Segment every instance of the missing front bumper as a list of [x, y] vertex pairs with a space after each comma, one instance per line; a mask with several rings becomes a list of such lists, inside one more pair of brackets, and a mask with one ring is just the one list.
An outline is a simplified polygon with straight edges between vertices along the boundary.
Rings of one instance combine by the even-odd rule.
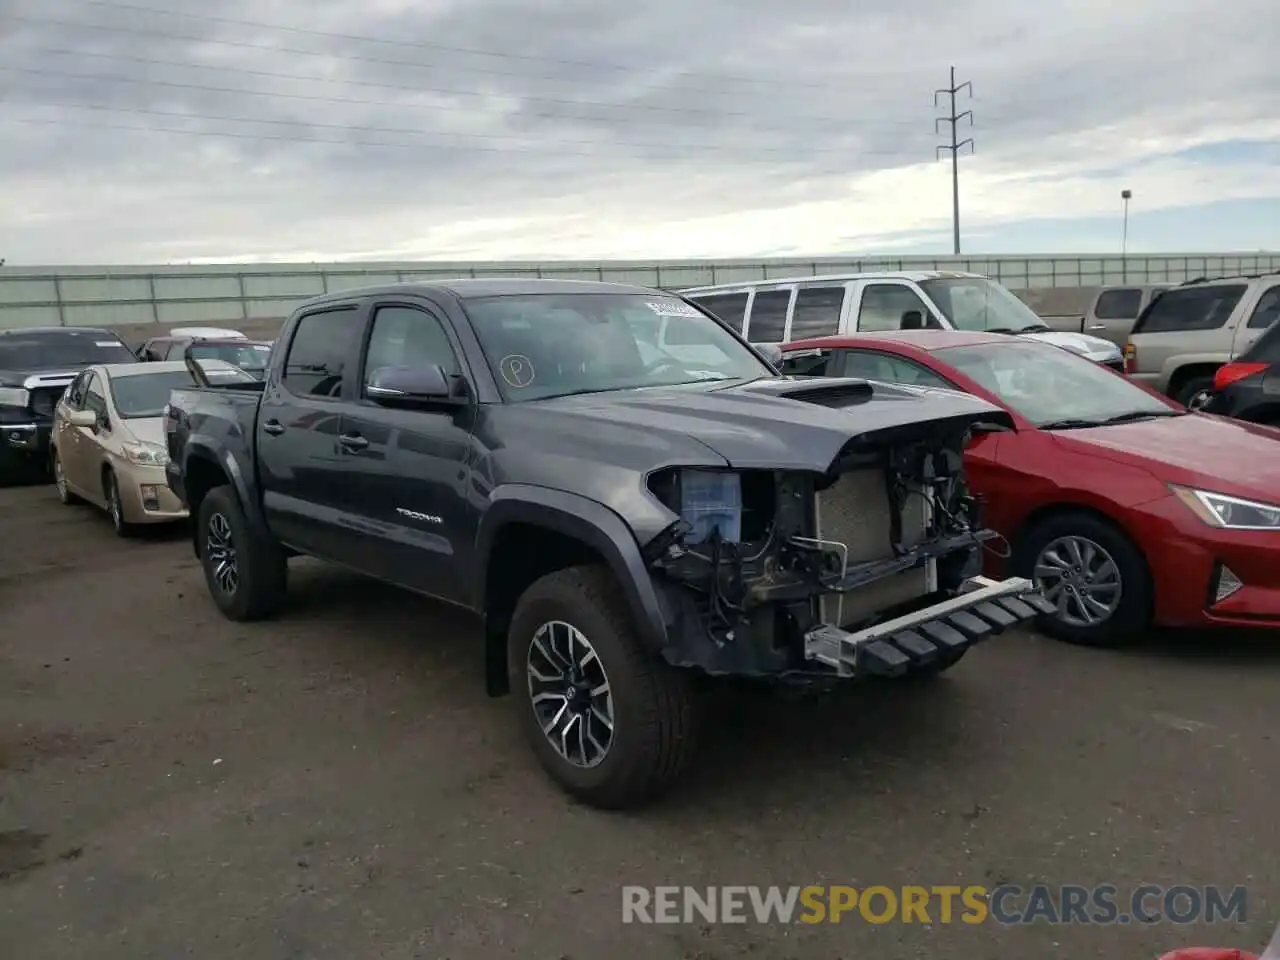
[[839, 677], [896, 676], [958, 654], [982, 640], [1042, 614], [1053, 613], [1053, 608], [1029, 579], [1014, 577], [999, 582], [978, 576], [967, 581], [962, 592], [955, 597], [863, 629], [848, 631], [826, 624], [806, 632], [804, 639], [805, 658], [834, 669]]

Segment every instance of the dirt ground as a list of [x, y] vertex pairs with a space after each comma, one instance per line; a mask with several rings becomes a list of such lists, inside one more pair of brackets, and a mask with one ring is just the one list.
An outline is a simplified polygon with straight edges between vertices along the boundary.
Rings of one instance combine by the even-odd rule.
[[[475, 625], [463, 616], [340, 571], [298, 562], [289, 611], [275, 624], [233, 625], [216, 614], [180, 530], [120, 542], [95, 510], [60, 506], [49, 486], [0, 490], [0, 957], [15, 958], [334, 960], [522, 957], [532, 960], [915, 957], [1014, 958], [1144, 958], [1196, 941], [1260, 949], [1280, 915], [1280, 743], [1280, 638], [1178, 637], [1125, 652], [1084, 651], [1023, 633], [992, 640], [932, 688], [869, 690], [865, 696], [795, 703], [736, 694], [715, 701], [702, 766], [671, 798], [639, 814], [604, 814], [570, 802], [547, 782], [518, 736], [510, 702], [485, 698]], [[1021, 926], [844, 922], [837, 925], [623, 925], [622, 884], [986, 884], [1246, 885], [1249, 906], [1245, 924]]]

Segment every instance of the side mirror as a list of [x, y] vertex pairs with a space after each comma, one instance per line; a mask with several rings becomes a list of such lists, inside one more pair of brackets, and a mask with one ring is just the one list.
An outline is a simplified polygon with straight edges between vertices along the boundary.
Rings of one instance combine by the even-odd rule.
[[780, 346], [776, 344], [759, 344], [755, 346], [758, 353], [770, 364], [775, 368], [780, 368], [783, 360], [783, 352]]
[[365, 386], [365, 392], [369, 399], [388, 406], [403, 405], [417, 405], [456, 404], [466, 401], [462, 391], [454, 387], [444, 369], [438, 365], [404, 367], [393, 366], [377, 368], [369, 377]]
[[910, 330], [920, 330], [925, 328], [924, 317], [921, 311], [917, 310], [908, 310], [903, 313], [901, 317], [900, 329], [905, 331]]
[[96, 429], [98, 425], [98, 418], [95, 412], [91, 410], [79, 410], [70, 412], [68, 418], [68, 422], [74, 426], [84, 428]]

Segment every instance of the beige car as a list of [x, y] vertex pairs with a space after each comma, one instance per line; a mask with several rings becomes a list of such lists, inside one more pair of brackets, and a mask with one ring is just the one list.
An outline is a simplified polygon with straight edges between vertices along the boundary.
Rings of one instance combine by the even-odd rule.
[[[167, 460], [163, 417], [171, 389], [195, 385], [183, 361], [95, 365], [81, 372], [67, 388], [55, 408], [51, 442], [52, 467], [60, 500], [65, 504], [86, 501], [107, 511], [119, 536], [128, 536], [138, 525], [183, 520], [188, 513], [166, 485], [165, 471]], [[200, 363], [210, 380], [255, 382], [252, 376], [223, 361], [209, 360]]]

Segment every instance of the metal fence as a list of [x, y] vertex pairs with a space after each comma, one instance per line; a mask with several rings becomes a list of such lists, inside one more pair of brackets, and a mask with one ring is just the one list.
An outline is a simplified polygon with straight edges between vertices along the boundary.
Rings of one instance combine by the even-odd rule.
[[40, 325], [135, 326], [275, 320], [287, 316], [300, 301], [323, 293], [378, 283], [470, 277], [537, 277], [618, 281], [669, 289], [700, 285], [818, 274], [933, 269], [963, 270], [988, 275], [1014, 290], [1096, 287], [1109, 284], [1179, 282], [1200, 277], [1280, 271], [1280, 252], [1228, 254], [1179, 253], [1150, 256], [807, 258], [665, 262], [643, 261], [464, 263], [427, 262], [113, 267], [0, 267], [0, 328]]

